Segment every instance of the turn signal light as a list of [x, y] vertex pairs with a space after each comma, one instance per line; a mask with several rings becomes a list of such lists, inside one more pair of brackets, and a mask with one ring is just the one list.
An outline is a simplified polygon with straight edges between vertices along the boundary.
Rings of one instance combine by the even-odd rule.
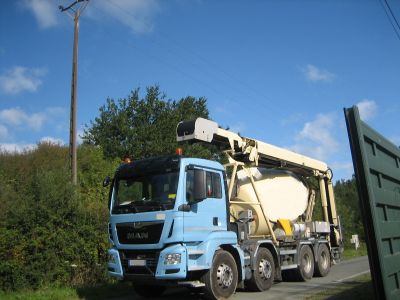
[[132, 162], [132, 161], [129, 157], [125, 157], [123, 161], [124, 163], [128, 164]]
[[182, 156], [183, 154], [183, 149], [181, 148], [176, 148], [176, 155]]

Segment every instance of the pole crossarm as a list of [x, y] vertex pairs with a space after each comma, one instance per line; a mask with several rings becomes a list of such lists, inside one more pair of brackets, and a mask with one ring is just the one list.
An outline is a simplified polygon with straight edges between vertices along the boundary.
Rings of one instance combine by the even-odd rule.
[[[81, 2], [87, 2], [90, 0], [76, 0], [76, 1], [72, 3], [68, 6], [67, 7], [63, 7], [61, 4], [59, 7], [60, 11], [63, 12], [64, 12], [70, 9], [74, 11], [75, 13], [75, 10], [73, 8], [75, 5]], [[86, 3], [85, 8], [87, 4], [88, 3]], [[80, 9], [79, 7], [78, 11]]]

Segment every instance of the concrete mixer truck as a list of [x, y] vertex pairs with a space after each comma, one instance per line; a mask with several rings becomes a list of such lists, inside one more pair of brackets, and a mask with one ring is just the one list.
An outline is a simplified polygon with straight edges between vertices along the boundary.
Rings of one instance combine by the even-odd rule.
[[[132, 281], [137, 294], [146, 297], [160, 296], [169, 285], [179, 285], [201, 289], [208, 299], [225, 299], [230, 297], [238, 287], [253, 291], [264, 291], [269, 289], [274, 282], [287, 278], [305, 281], [315, 276], [325, 276], [330, 272], [331, 265], [339, 261], [343, 243], [339, 218], [336, 213], [331, 171], [325, 163], [254, 139], [242, 137], [236, 133], [220, 128], [217, 123], [206, 119], [199, 118], [192, 121], [180, 122], [177, 127], [177, 142], [208, 143], [217, 146], [227, 157], [224, 167], [220, 162], [177, 155], [144, 159], [122, 164], [116, 171], [113, 179], [107, 178], [103, 185], [111, 183], [109, 201], [109, 239], [112, 246], [108, 251], [108, 271], [110, 275], [120, 279]], [[315, 206], [319, 204], [320, 220], [315, 219]]]

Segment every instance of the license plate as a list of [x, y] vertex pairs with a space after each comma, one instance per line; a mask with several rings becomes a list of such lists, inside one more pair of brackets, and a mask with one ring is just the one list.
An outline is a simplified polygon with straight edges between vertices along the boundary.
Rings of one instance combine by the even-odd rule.
[[128, 260], [128, 265], [129, 267], [142, 266], [146, 266], [146, 260]]

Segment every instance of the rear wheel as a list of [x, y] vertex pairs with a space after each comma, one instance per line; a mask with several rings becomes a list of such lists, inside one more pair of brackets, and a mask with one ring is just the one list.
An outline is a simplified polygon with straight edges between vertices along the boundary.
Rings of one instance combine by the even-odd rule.
[[311, 249], [308, 245], [305, 245], [301, 247], [299, 255], [299, 259], [300, 261], [299, 266], [297, 271], [298, 279], [302, 281], [306, 281], [311, 279], [313, 277], [314, 269], [314, 258], [313, 253]]
[[146, 298], [150, 298], [157, 297], [162, 295], [166, 289], [166, 287], [165, 286], [153, 285], [134, 285], [135, 292], [140, 296]]
[[317, 276], [324, 277], [329, 273], [331, 265], [330, 253], [328, 248], [326, 244], [321, 244], [318, 246], [317, 255], [317, 263], [315, 266], [315, 275]]
[[223, 250], [219, 250], [214, 254], [213, 262], [211, 267], [203, 277], [202, 280], [205, 284], [205, 296], [209, 299], [226, 299], [230, 297], [235, 291], [237, 286], [238, 277], [238, 273], [236, 263], [233, 257], [229, 252]]
[[268, 249], [264, 248], [259, 248], [257, 252], [255, 270], [253, 270], [251, 279], [246, 282], [246, 286], [249, 290], [254, 291], [264, 291], [269, 289], [272, 285], [274, 280], [275, 270], [274, 261], [273, 257], [271, 253]]

